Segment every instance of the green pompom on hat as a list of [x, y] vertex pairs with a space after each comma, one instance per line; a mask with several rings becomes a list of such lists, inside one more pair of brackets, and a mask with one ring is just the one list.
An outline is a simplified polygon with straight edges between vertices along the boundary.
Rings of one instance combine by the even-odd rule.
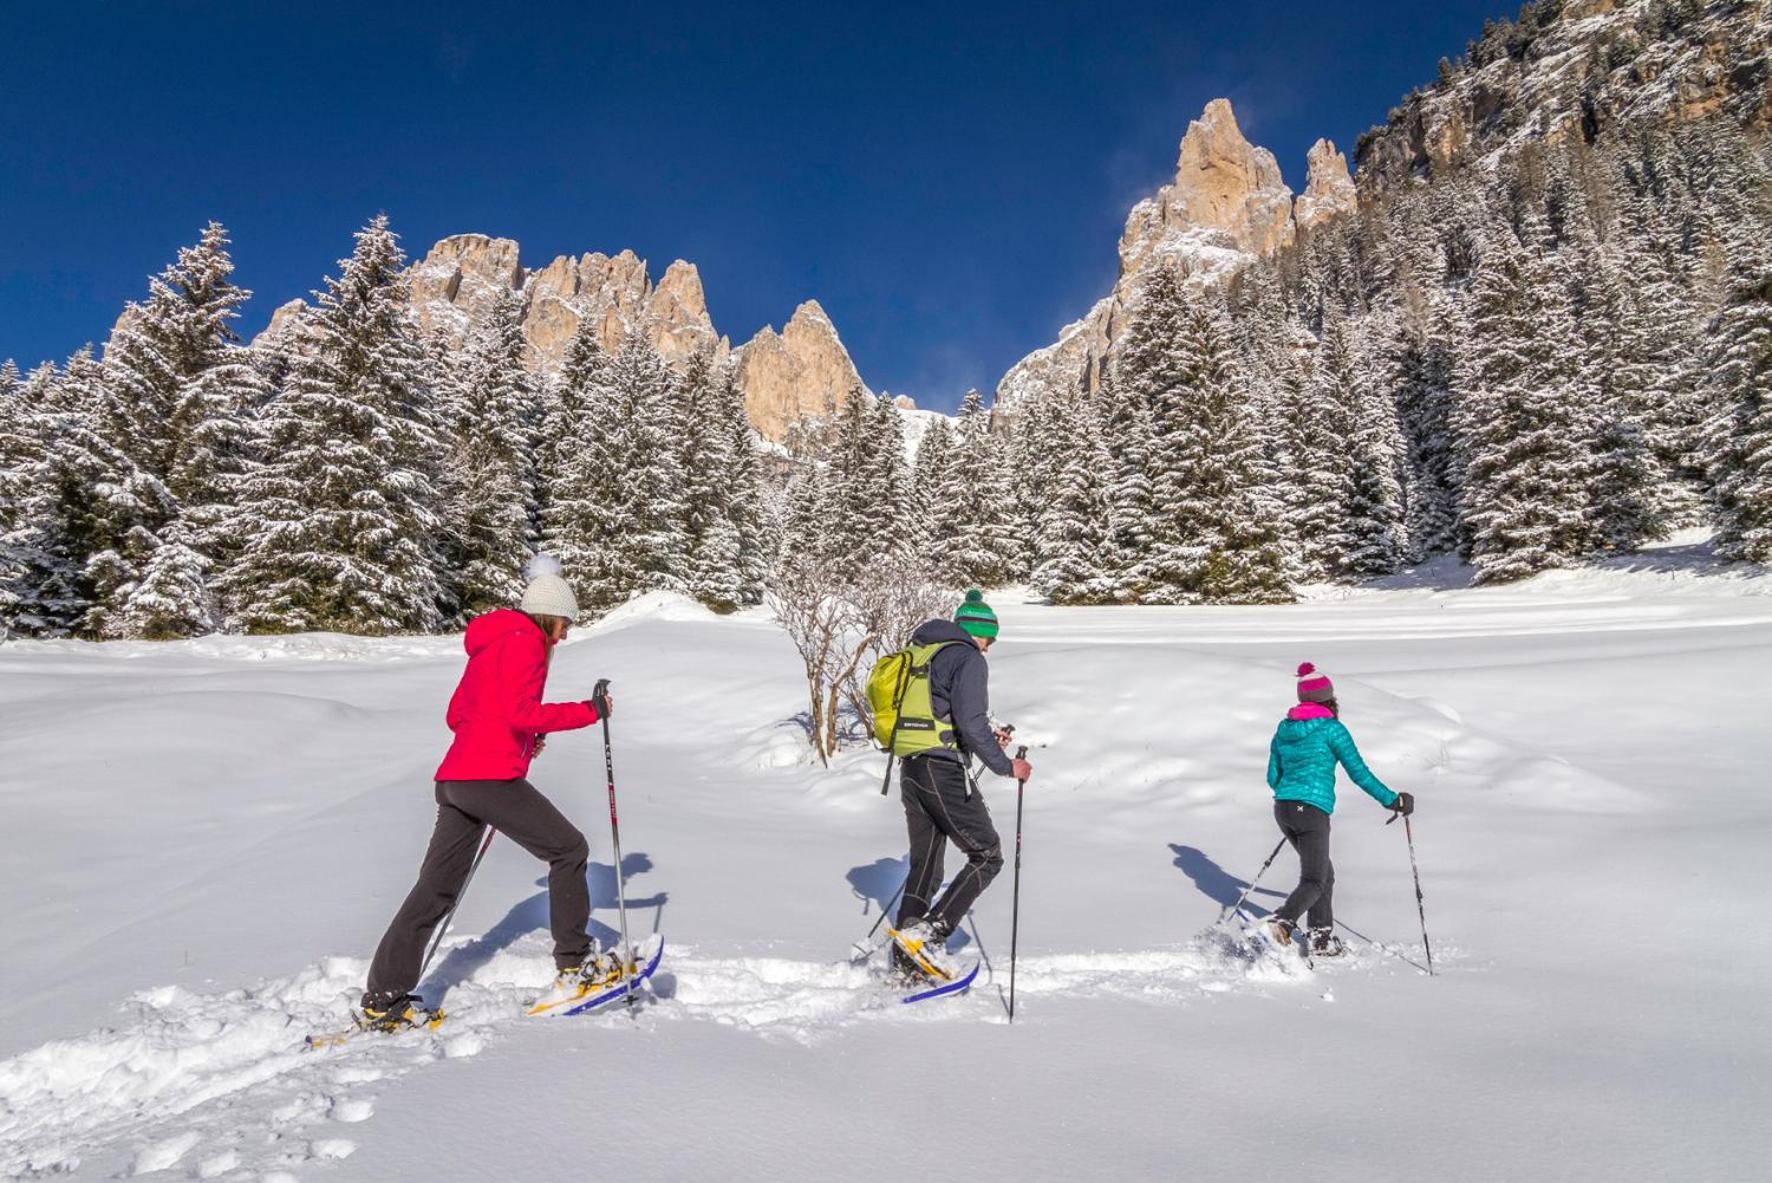
[[995, 612], [984, 600], [982, 591], [972, 588], [966, 593], [964, 601], [954, 614], [954, 619], [964, 631], [975, 637], [994, 638], [998, 636], [1000, 626]]

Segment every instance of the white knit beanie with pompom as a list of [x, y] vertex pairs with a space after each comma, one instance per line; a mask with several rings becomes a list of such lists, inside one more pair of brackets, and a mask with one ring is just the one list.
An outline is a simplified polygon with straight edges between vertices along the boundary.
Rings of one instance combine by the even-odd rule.
[[519, 606], [521, 611], [534, 615], [546, 615], [562, 617], [570, 622], [575, 621], [579, 611], [576, 599], [570, 586], [561, 575], [561, 565], [558, 559], [549, 554], [537, 554], [526, 564], [525, 571], [528, 582]]

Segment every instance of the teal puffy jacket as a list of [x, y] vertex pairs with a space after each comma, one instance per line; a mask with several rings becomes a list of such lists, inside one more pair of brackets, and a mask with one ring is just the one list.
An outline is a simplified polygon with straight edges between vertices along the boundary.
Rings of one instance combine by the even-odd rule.
[[1324, 708], [1305, 705], [1280, 722], [1270, 746], [1268, 782], [1277, 800], [1300, 801], [1332, 814], [1335, 806], [1335, 771], [1338, 760], [1358, 786], [1387, 808], [1396, 803], [1397, 795], [1368, 770], [1347, 728]]

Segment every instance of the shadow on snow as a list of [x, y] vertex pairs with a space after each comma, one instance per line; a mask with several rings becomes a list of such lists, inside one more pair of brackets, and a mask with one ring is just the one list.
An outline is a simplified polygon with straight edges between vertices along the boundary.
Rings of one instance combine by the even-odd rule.
[[[543, 890], [517, 903], [503, 918], [477, 938], [450, 951], [433, 970], [419, 992], [427, 998], [438, 998], [528, 933], [550, 928], [546, 874], [535, 881]], [[606, 950], [620, 944], [619, 915], [609, 916], [613, 924], [596, 919], [597, 910], [615, 912], [619, 905], [615, 866], [592, 861], [587, 865], [586, 878], [592, 916], [586, 931]], [[645, 923], [633, 913], [652, 908], [650, 933], [658, 933], [669, 894], [660, 891], [649, 897], [637, 897], [629, 893], [626, 902], [630, 917], [630, 934], [637, 944], [646, 934]], [[620, 881], [624, 890], [633, 876], [653, 870], [654, 865], [648, 853], [638, 852], [623, 855]]]

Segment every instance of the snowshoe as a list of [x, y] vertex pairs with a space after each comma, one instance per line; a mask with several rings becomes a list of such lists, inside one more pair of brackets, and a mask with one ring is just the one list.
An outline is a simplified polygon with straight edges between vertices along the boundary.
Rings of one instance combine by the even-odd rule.
[[364, 1030], [385, 1033], [391, 1033], [414, 1028], [435, 1028], [445, 1016], [441, 1010], [426, 1007], [421, 996], [414, 994], [405, 994], [390, 1000], [364, 999], [358, 1023]]
[[1274, 943], [1283, 949], [1292, 947], [1295, 924], [1291, 921], [1275, 916], [1271, 916], [1265, 921], [1266, 933]]
[[1313, 958], [1332, 958], [1344, 956], [1347, 952], [1345, 944], [1330, 928], [1312, 928], [1310, 932], [1310, 953]]
[[947, 982], [954, 977], [954, 970], [946, 955], [945, 946], [949, 934], [939, 923], [920, 918], [902, 929], [888, 929], [893, 947], [893, 963], [895, 968], [902, 967], [913, 970], [927, 978]]
[[581, 965], [559, 969], [553, 985], [533, 1002], [526, 1013], [533, 1016], [561, 1009], [617, 984], [622, 980], [625, 970], [619, 957], [599, 949]]
[[305, 1050], [317, 1050], [339, 1046], [364, 1033], [395, 1034], [409, 1030], [433, 1030], [444, 1021], [445, 1011], [426, 1007], [419, 995], [406, 994], [389, 999], [377, 999], [366, 997], [360, 1010], [351, 1012], [351, 1026], [337, 1031], [311, 1034], [305, 1037]]

